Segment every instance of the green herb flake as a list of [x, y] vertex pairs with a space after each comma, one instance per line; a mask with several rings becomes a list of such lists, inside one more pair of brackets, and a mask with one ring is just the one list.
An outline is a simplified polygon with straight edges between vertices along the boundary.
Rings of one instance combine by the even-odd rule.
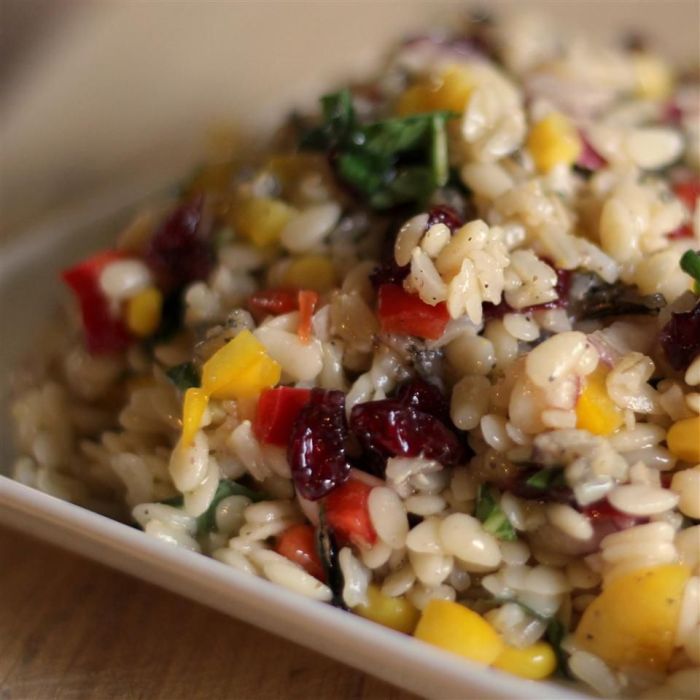
[[206, 511], [197, 517], [197, 534], [200, 535], [216, 530], [216, 509], [220, 501], [232, 495], [239, 495], [247, 497], [253, 502], [258, 502], [269, 498], [264, 494], [253, 490], [232, 480], [226, 479], [222, 479], [219, 483], [213, 499]]
[[572, 678], [567, 663], [567, 655], [562, 647], [562, 643], [567, 634], [567, 629], [561, 621], [556, 618], [552, 618], [549, 622], [544, 636], [553, 648], [557, 661], [557, 675], [566, 678]]
[[479, 488], [477, 496], [475, 515], [483, 524], [485, 530], [499, 539], [507, 541], [513, 541], [517, 539], [516, 532], [502, 509], [497, 501], [498, 491], [488, 484], [482, 484]]
[[700, 251], [687, 250], [680, 259], [680, 265], [681, 269], [694, 279], [694, 290], [696, 294], [700, 294]]
[[449, 177], [446, 124], [448, 120], [457, 115], [451, 112], [443, 111], [392, 118], [367, 124], [360, 124], [354, 112], [350, 91], [345, 90], [321, 98], [323, 123], [303, 133], [299, 142], [302, 148], [332, 152], [337, 175], [373, 208], [379, 210], [389, 209], [398, 205], [412, 203], [425, 205], [436, 188], [444, 186]]
[[544, 491], [555, 487], [564, 486], [565, 482], [562, 468], [545, 468], [536, 472], [525, 481], [525, 484], [532, 488]]
[[181, 392], [185, 392], [187, 389], [200, 386], [200, 378], [196, 366], [191, 362], [187, 362], [171, 367], [164, 371], [166, 375]]

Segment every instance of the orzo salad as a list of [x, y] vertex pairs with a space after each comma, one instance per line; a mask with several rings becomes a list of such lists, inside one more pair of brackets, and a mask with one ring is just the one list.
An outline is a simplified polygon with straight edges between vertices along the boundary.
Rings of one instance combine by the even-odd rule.
[[62, 272], [72, 300], [36, 362], [17, 375], [12, 408], [19, 452], [13, 476], [21, 482], [141, 527], [146, 534], [385, 625], [473, 661], [530, 679], [569, 678], [604, 696], [698, 697], [700, 684], [700, 114], [698, 72], [676, 71], [639, 37], [608, 46], [565, 34], [541, 20], [478, 17], [449, 32], [414, 36], [397, 47], [377, 77], [327, 93], [315, 112], [293, 114], [258, 159], [209, 162], [188, 179], [174, 198], [145, 209], [103, 250]]

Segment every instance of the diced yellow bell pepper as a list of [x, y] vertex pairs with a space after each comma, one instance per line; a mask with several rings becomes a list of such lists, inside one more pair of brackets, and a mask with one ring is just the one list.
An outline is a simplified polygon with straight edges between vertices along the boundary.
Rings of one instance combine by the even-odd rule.
[[262, 344], [250, 331], [244, 330], [220, 349], [204, 364], [202, 374], [202, 389], [213, 398], [230, 399], [255, 396], [265, 388], [272, 387], [279, 382], [281, 371], [279, 364], [270, 358]]
[[208, 404], [209, 398], [207, 394], [202, 389], [194, 388], [189, 388], [185, 393], [183, 405], [182, 431], [181, 440], [182, 445], [186, 447], [190, 445], [201, 425], [203, 416]]
[[291, 261], [283, 277], [284, 286], [311, 290], [321, 293], [329, 291], [335, 287], [337, 278], [334, 266], [330, 259], [321, 255], [306, 255], [295, 258]]
[[249, 240], [255, 245], [262, 248], [270, 246], [278, 242], [281, 231], [295, 213], [295, 209], [281, 200], [272, 198], [252, 198], [237, 199], [232, 212], [232, 220], [234, 227], [238, 233]]
[[499, 635], [487, 621], [477, 613], [457, 603], [443, 600], [430, 600], [423, 612], [414, 634], [416, 638], [476, 662], [489, 665], [494, 662], [504, 650], [504, 645]]
[[157, 329], [160, 323], [163, 299], [162, 293], [156, 288], [150, 287], [143, 290], [128, 300], [126, 307], [126, 324], [130, 332], [139, 337], [146, 337], [154, 333]]
[[370, 584], [367, 591], [368, 605], [357, 605], [352, 611], [363, 617], [400, 632], [410, 634], [414, 631], [420, 614], [413, 604], [403, 596], [392, 597], [382, 594], [378, 586]]
[[658, 56], [644, 52], [634, 52], [631, 57], [635, 80], [635, 87], [637, 95], [643, 99], [654, 100], [662, 100], [668, 98], [673, 90], [673, 76], [669, 65]]
[[578, 398], [576, 405], [576, 427], [590, 432], [597, 435], [609, 435], [618, 429], [624, 422], [624, 413], [609, 397], [606, 386], [606, 380], [607, 372], [600, 367], [586, 377], [582, 391]]
[[524, 648], [506, 647], [493, 663], [494, 667], [524, 678], [532, 680], [544, 679], [552, 674], [556, 668], [557, 663], [554, 651], [550, 645], [544, 642], [538, 642]]
[[684, 461], [694, 464], [700, 463], [700, 416], [693, 417], [680, 420], [673, 424], [669, 430], [667, 436], [667, 442], [669, 450], [673, 456]]
[[400, 97], [397, 106], [398, 115], [407, 115], [428, 112], [438, 110], [448, 110], [460, 113], [464, 112], [470, 96], [475, 86], [475, 81], [468, 66], [462, 65], [456, 65], [446, 68], [440, 76], [435, 79], [429, 81], [418, 83], [407, 89]]
[[671, 564], [640, 569], [614, 579], [586, 609], [575, 633], [576, 643], [583, 649], [596, 655], [615, 668], [627, 667], [660, 671], [665, 671], [674, 649], [674, 640], [684, 589], [690, 576], [690, 569], [684, 565]]
[[575, 162], [581, 153], [582, 143], [576, 129], [567, 117], [559, 113], [553, 112], [532, 126], [527, 139], [527, 147], [531, 154], [538, 170], [544, 173], [548, 172], [557, 165], [562, 164], [569, 166]]

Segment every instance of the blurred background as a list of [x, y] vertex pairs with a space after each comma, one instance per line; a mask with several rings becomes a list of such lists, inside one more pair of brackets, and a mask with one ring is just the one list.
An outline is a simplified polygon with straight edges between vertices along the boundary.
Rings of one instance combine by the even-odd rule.
[[326, 84], [368, 71], [390, 39], [421, 30], [427, 23], [453, 20], [477, 4], [497, 14], [507, 6], [541, 10], [574, 25], [607, 37], [642, 24], [674, 60], [696, 59], [700, 42], [700, 2], [693, 0], [576, 0], [449, 2], [442, 0], [259, 0], [254, 2], [182, 0], [0, 0], [0, 235], [9, 237], [56, 215], [57, 210], [125, 189], [147, 193], [181, 174], [203, 154], [204, 134], [210, 125], [236, 124], [242, 149], [257, 134], [273, 126], [285, 109], [311, 103]]

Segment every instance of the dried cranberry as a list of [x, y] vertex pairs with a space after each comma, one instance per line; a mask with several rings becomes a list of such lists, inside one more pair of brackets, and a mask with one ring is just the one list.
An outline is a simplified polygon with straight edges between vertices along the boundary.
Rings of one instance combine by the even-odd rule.
[[678, 104], [675, 100], [670, 100], [663, 106], [661, 119], [662, 123], [674, 126], [680, 126], [683, 118], [683, 112]]
[[676, 371], [685, 370], [700, 353], [700, 301], [691, 310], [683, 313], [672, 313], [671, 318], [662, 329], [659, 335], [659, 341], [670, 364]]
[[414, 378], [400, 387], [396, 393], [396, 400], [403, 405], [434, 416], [447, 425], [451, 423], [448, 403], [445, 397], [438, 387], [420, 378]]
[[409, 266], [399, 266], [393, 258], [382, 263], [371, 273], [369, 277], [372, 284], [376, 289], [385, 284], [402, 285], [403, 281], [407, 276], [409, 272]]
[[602, 500], [582, 508], [581, 512], [588, 518], [596, 532], [600, 530], [605, 530], [611, 532], [623, 530], [648, 521], [648, 519], [633, 516], [623, 513], [610, 504], [607, 500]]
[[288, 449], [288, 457], [296, 490], [303, 497], [310, 500], [318, 500], [349, 478], [350, 466], [347, 460], [345, 445], [348, 435], [345, 413], [345, 398], [343, 392], [312, 389], [309, 403], [301, 409], [292, 429]]
[[438, 419], [434, 416], [404, 405], [395, 400], [389, 399], [363, 403], [355, 406], [351, 413], [350, 422], [351, 430], [369, 457], [382, 461], [395, 456], [423, 457], [437, 461], [446, 466], [457, 464], [463, 456], [463, 449], [457, 436]]
[[456, 210], [449, 206], [444, 204], [432, 206], [428, 213], [429, 217], [428, 219], [427, 228], [438, 223], [443, 223], [453, 232], [462, 226], [463, 222]]
[[504, 299], [498, 305], [486, 301], [482, 306], [484, 320], [487, 322], [491, 320], [501, 319], [504, 315], [513, 311], [513, 309]]
[[157, 276], [161, 284], [167, 289], [178, 289], [193, 281], [206, 278], [214, 264], [213, 250], [203, 225], [203, 196], [198, 195], [177, 208], [160, 224], [150, 241], [145, 257], [147, 263]]

